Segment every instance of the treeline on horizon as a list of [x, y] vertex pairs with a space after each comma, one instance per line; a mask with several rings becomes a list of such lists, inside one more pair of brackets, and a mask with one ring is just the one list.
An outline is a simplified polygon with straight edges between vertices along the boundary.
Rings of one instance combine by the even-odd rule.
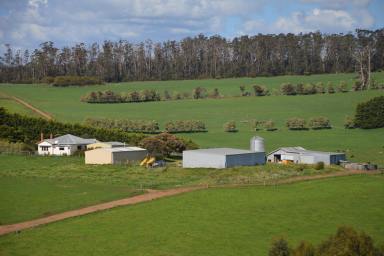
[[156, 43], [149, 40], [136, 44], [123, 40], [115, 42], [111, 41], [105, 41], [101, 44], [94, 43], [90, 45], [80, 43], [73, 46], [67, 46], [60, 49], [56, 47], [53, 42], [45, 42], [33, 51], [14, 49], [6, 43], [6, 50], [0, 61], [0, 82], [32, 83], [42, 81], [45, 77], [68, 76], [93, 76], [107, 82], [154, 80], [192, 79], [267, 76], [290, 74], [305, 75], [327, 73], [352, 72], [359, 72], [364, 82], [369, 79], [368, 74], [372, 71], [382, 70], [384, 66], [384, 28], [374, 31], [357, 29], [354, 33], [340, 34], [326, 34], [318, 32], [296, 34], [273, 34], [235, 37], [231, 41], [218, 35], [207, 37], [201, 34], [194, 37], [187, 37], [179, 41], [168, 41]]

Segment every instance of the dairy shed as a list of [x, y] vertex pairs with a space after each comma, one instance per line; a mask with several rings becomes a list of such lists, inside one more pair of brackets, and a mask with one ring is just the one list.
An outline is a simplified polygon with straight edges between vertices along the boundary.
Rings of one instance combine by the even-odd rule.
[[137, 147], [119, 147], [115, 148], [101, 148], [90, 150], [85, 152], [85, 164], [123, 164], [132, 161], [140, 161], [144, 159], [148, 153], [146, 149], [141, 148]]

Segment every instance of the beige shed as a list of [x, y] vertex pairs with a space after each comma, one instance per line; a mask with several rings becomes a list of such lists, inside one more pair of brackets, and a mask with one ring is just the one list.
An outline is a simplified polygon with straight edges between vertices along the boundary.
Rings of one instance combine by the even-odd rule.
[[101, 148], [90, 150], [85, 152], [85, 164], [123, 164], [132, 161], [140, 161], [144, 159], [148, 153], [146, 149], [141, 148], [137, 147], [120, 147], [116, 148]]

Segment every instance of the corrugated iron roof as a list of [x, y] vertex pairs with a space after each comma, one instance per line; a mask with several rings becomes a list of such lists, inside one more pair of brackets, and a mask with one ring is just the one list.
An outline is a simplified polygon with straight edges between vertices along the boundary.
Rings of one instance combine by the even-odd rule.
[[274, 153], [275, 152], [280, 150], [284, 151], [288, 153], [305, 154], [325, 154], [332, 155], [343, 154], [345, 153], [337, 152], [328, 152], [320, 151], [308, 150], [302, 147], [296, 146], [298, 147], [282, 147], [271, 152], [269, 155]]
[[[116, 147], [112, 148], [102, 148], [95, 149], [93, 150], [105, 151], [114, 152], [118, 152], [135, 151], [142, 151], [146, 150], [146, 149], [138, 147]], [[91, 150], [89, 151], [94, 151], [92, 150]]]
[[192, 152], [208, 154], [223, 155], [235, 155], [242, 154], [257, 153], [249, 150], [238, 149], [232, 148], [208, 148], [210, 149], [206, 149], [188, 150], [183, 152]]
[[83, 145], [90, 144], [98, 142], [96, 139], [86, 139], [69, 134], [65, 134], [67, 135], [60, 136], [52, 139], [47, 139], [43, 140], [45, 141], [51, 144], [74, 145], [78, 144]]

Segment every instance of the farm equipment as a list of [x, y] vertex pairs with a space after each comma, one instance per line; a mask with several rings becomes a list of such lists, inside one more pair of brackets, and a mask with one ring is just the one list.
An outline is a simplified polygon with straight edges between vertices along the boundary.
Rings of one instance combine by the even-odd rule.
[[151, 156], [147, 156], [141, 161], [140, 166], [152, 167], [151, 166], [155, 163], [156, 159], [156, 158]]

